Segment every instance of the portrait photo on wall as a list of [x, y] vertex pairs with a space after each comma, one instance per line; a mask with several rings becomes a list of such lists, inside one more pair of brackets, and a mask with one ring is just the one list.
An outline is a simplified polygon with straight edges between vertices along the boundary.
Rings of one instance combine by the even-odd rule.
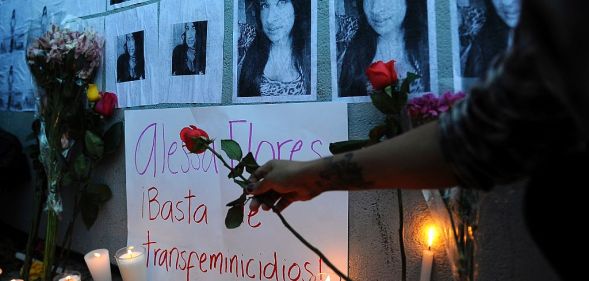
[[130, 33], [123, 35], [117, 37], [117, 52], [118, 56], [117, 61], [117, 83], [140, 80], [145, 78], [144, 40], [144, 31], [138, 31], [136, 32]]
[[[23, 15], [23, 9], [11, 8], [10, 5], [4, 4], [6, 7], [2, 7], [0, 31], [0, 54], [7, 53], [11, 53], [25, 50], [26, 41], [28, 15]], [[15, 2], [13, 1], [8, 3]]]
[[150, 1], [148, 0], [106, 0], [108, 4], [107, 6], [107, 10], [111, 10], [129, 6], [140, 3]]
[[196, 21], [194, 22], [190, 22], [175, 24], [173, 26], [173, 43], [175, 46], [172, 53], [172, 75], [204, 75], [206, 72], [206, 53], [207, 31], [207, 21]]
[[480, 78], [483, 78], [488, 68], [492, 64], [493, 60], [510, 46], [513, 39], [513, 31], [519, 20], [521, 0], [452, 0], [451, 5], [452, 16], [453, 30], [455, 75], [459, 80], [455, 81], [455, 88], [462, 89], [467, 89]]
[[0, 65], [0, 110], [5, 111], [35, 111], [34, 92], [29, 70], [24, 60], [20, 60], [21, 56], [4, 56]]
[[334, 99], [343, 98], [348, 100], [369, 101], [370, 85], [364, 71], [374, 62], [396, 60], [395, 65], [397, 72], [402, 79], [408, 71], [421, 76], [410, 87], [411, 94], [435, 91], [437, 87], [437, 61], [435, 53], [435, 24], [429, 22], [434, 15], [433, 1], [425, 0], [333, 0], [331, 28], [332, 71], [338, 75], [333, 75]]
[[311, 100], [316, 99], [316, 55], [315, 44], [316, 40], [315, 1], [303, 0], [236, 0], [236, 16], [234, 52], [237, 59], [234, 66], [236, 75], [234, 100], [238, 102]]

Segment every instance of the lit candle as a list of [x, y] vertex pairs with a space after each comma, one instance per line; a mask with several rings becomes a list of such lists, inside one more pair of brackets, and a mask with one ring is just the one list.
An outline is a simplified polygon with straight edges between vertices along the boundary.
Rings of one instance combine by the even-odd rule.
[[145, 250], [143, 247], [136, 247], [130, 246], [118, 250], [115, 255], [123, 281], [147, 281], [146, 267], [146, 263]]
[[89, 269], [92, 276], [93, 280], [98, 281], [112, 281], [110, 266], [109, 253], [107, 249], [98, 249], [87, 253], [84, 257], [85, 261]]
[[433, 252], [431, 249], [436, 232], [434, 227], [432, 226], [433, 227], [429, 227], [427, 232], [428, 240], [427, 238], [428, 244], [428, 248], [423, 251], [422, 264], [421, 266], [420, 281], [429, 281], [431, 277], [432, 266], [433, 262]]

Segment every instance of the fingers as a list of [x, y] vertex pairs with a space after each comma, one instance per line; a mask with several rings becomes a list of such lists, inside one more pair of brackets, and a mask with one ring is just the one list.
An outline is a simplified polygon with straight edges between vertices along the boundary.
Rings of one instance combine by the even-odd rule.
[[250, 176], [249, 180], [250, 184], [247, 186], [246, 191], [250, 194], [255, 195], [259, 195], [267, 192], [271, 189], [270, 185], [263, 180], [266, 176], [272, 169], [273, 167], [272, 161], [267, 162], [267, 163], [260, 167]]
[[276, 212], [281, 212], [285, 209], [296, 200], [295, 199], [296, 195], [291, 193], [289, 193], [282, 197], [279, 202], [275, 205], [275, 208]]
[[264, 211], [271, 210], [273, 205], [276, 212], [281, 212], [294, 202], [297, 201], [297, 196], [295, 193], [291, 193], [281, 196], [278, 193], [272, 192], [261, 196], [253, 197], [253, 198], [250, 204], [250, 210], [254, 211], [258, 211], [261, 206]]

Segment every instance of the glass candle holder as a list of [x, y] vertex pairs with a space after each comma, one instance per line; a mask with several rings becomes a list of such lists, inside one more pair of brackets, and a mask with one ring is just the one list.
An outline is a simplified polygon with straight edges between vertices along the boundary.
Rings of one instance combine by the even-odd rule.
[[57, 275], [53, 278], [53, 281], [81, 281], [81, 276], [80, 272], [74, 271], [69, 271], [67, 272], [61, 273]]
[[84, 258], [87, 265], [94, 281], [111, 281], [112, 279], [111, 274], [109, 253], [107, 249], [98, 249], [90, 252], [85, 255]]
[[144, 247], [138, 246], [129, 246], [120, 249], [116, 252], [115, 256], [123, 281], [147, 281], [146, 251]]

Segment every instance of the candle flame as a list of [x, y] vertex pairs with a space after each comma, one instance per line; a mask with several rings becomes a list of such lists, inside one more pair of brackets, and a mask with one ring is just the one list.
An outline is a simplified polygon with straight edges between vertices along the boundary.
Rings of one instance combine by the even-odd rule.
[[72, 280], [74, 279], [70, 276], [68, 276], [64, 279], [68, 280]]
[[430, 226], [427, 231], [428, 240], [427, 238], [428, 249], [429, 248], [431, 248], [434, 240], [437, 235], [437, 234], [435, 226]]
[[98, 258], [99, 257], [102, 255], [99, 253], [94, 253], [93, 255]]
[[328, 277], [324, 280], [326, 281], [330, 281], [330, 276], [326, 276]]

